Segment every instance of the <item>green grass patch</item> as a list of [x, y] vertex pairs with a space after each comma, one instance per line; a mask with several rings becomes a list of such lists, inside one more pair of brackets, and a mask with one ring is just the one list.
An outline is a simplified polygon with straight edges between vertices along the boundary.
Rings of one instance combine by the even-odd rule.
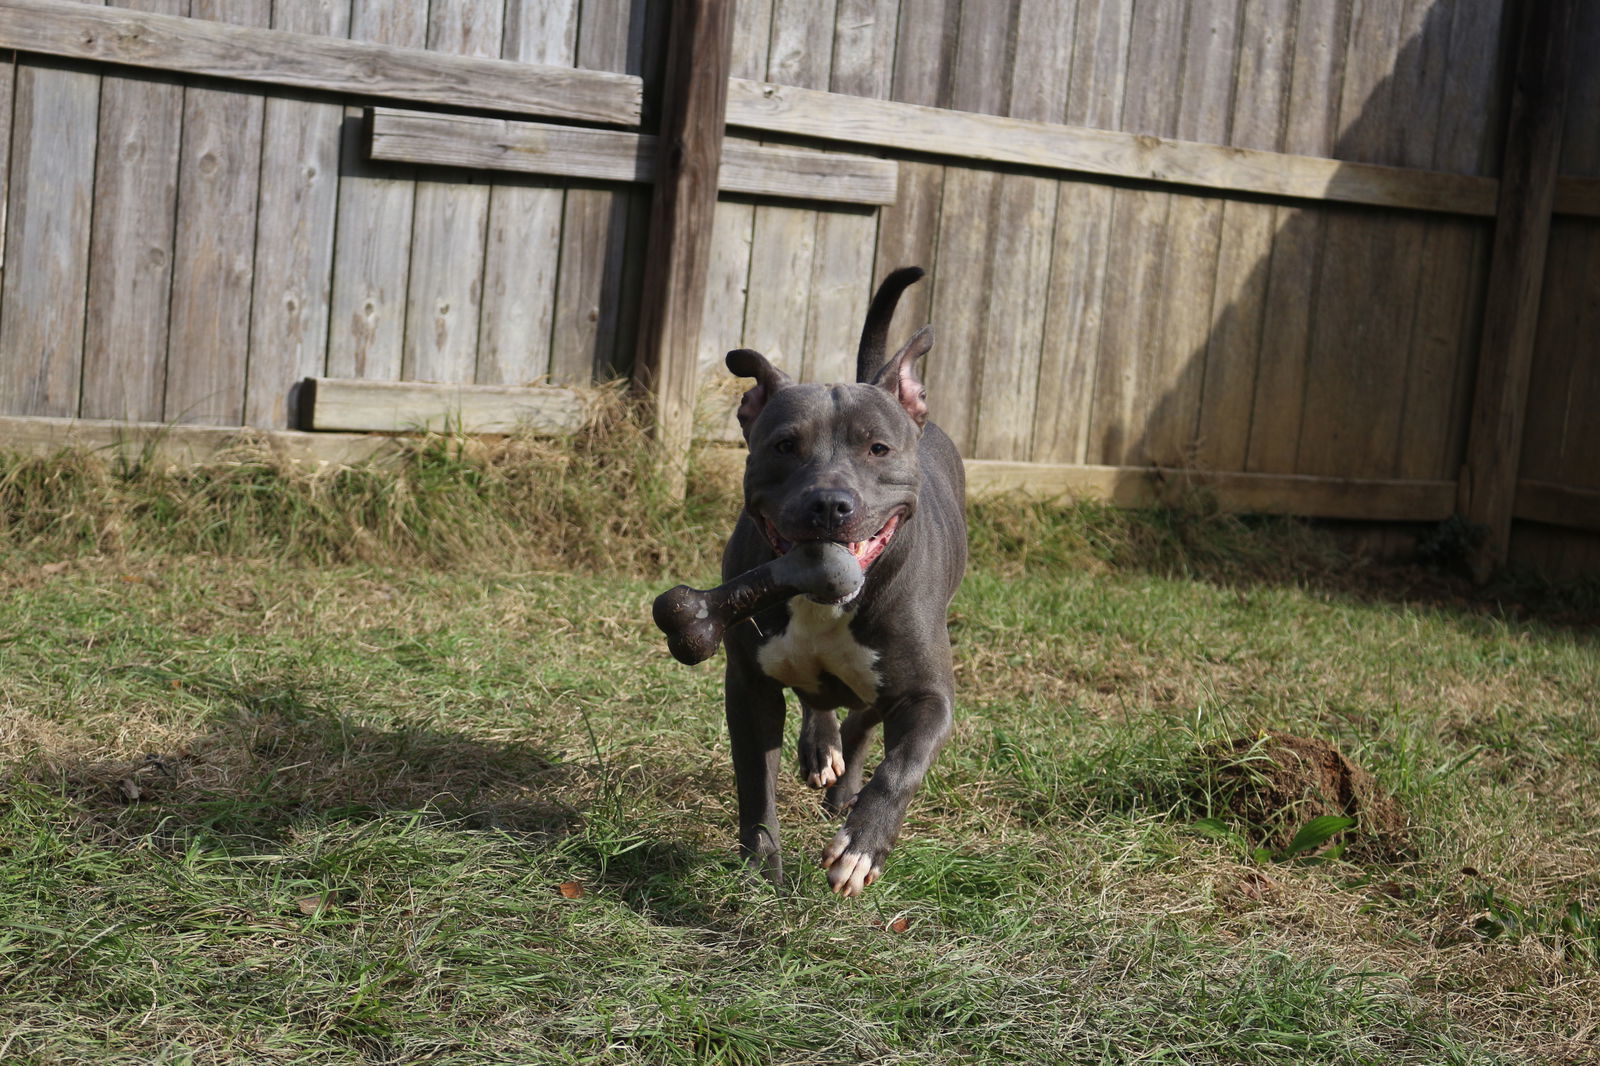
[[[747, 881], [737, 863], [718, 667], [672, 663], [647, 611], [663, 583], [712, 581], [735, 486], [707, 481], [685, 509], [630, 481], [649, 456], [620, 430], [557, 446], [518, 441], [485, 455], [437, 440], [387, 470], [307, 473], [255, 454], [190, 473], [105, 464], [93, 456], [3, 461], [0, 636], [0, 1061], [26, 1063], [1465, 1063], [1589, 1062], [1600, 1017], [1600, 875], [1593, 832], [1600, 804], [1600, 646], [1567, 597], [1556, 620], [1452, 595], [1398, 596], [1303, 524], [1238, 520], [1204, 506], [1144, 515], [1003, 499], [974, 508], [974, 567], [953, 609], [960, 694], [956, 735], [929, 777], [883, 879], [860, 901], [834, 899], [812, 863], [835, 827], [796, 777], [779, 797], [793, 882], [781, 892]], [[1200, 756], [1216, 744], [1272, 731], [1323, 738], [1369, 771], [1408, 811], [1415, 854], [1395, 863], [1241, 847]]]

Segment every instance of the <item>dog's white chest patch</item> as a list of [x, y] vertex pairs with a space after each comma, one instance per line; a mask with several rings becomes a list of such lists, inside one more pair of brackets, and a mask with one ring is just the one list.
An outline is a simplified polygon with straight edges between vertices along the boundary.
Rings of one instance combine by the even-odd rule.
[[784, 631], [760, 647], [758, 663], [767, 675], [789, 687], [814, 692], [820, 687], [821, 675], [826, 672], [839, 679], [864, 703], [871, 703], [876, 697], [879, 678], [875, 668], [879, 653], [858, 643], [848, 626], [853, 613], [841, 607], [816, 603], [804, 595], [789, 600], [790, 620]]

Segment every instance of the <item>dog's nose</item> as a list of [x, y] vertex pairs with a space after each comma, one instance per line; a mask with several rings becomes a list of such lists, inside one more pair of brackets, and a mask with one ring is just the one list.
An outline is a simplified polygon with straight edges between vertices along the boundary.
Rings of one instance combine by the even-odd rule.
[[809, 517], [818, 527], [831, 532], [838, 529], [849, 521], [858, 507], [859, 501], [855, 492], [844, 489], [822, 489], [814, 492], [809, 501]]

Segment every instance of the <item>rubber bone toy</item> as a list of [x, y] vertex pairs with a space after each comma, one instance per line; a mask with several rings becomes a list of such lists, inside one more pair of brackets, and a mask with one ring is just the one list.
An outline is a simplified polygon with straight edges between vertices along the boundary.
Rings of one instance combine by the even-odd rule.
[[653, 606], [653, 619], [667, 636], [669, 650], [678, 661], [692, 666], [714, 655], [727, 628], [797, 595], [807, 595], [821, 603], [845, 603], [858, 592], [865, 578], [859, 561], [845, 546], [824, 541], [805, 541], [778, 557], [707, 591], [680, 585], [657, 596]]

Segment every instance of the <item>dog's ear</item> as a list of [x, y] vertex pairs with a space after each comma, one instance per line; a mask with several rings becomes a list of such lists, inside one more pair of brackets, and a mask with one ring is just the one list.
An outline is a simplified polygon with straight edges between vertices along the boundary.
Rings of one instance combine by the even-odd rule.
[[928, 413], [925, 388], [916, 375], [915, 362], [929, 351], [932, 345], [932, 326], [924, 326], [882, 367], [873, 380], [873, 384], [890, 392], [920, 428], [926, 424]]
[[788, 375], [776, 367], [762, 353], [749, 349], [739, 349], [728, 352], [725, 361], [729, 370], [736, 376], [754, 378], [757, 384], [743, 395], [736, 415], [747, 444], [749, 439], [751, 427], [774, 393], [792, 383]]

